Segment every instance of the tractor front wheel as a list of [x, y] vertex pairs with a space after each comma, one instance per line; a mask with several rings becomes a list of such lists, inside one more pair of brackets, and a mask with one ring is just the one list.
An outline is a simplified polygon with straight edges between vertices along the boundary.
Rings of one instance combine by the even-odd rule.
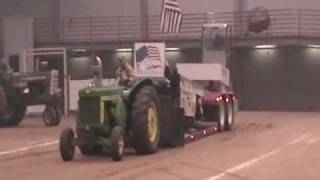
[[132, 132], [132, 144], [138, 154], [149, 154], [153, 153], [157, 151], [160, 135], [160, 123], [158, 113], [158, 98], [157, 93], [154, 87], [150, 86], [144, 86], [138, 90], [133, 99], [131, 106], [131, 114], [130, 129]]
[[121, 128], [117, 126], [118, 127], [113, 128], [111, 138], [111, 147], [112, 159], [115, 161], [119, 161], [123, 159], [124, 152], [125, 148], [125, 144], [123, 132]]
[[73, 160], [75, 152], [75, 142], [74, 133], [72, 129], [68, 128], [67, 128], [63, 130], [60, 137], [60, 154], [63, 160], [65, 161], [69, 161]]
[[42, 117], [43, 115], [43, 121], [46, 126], [55, 126], [59, 125], [61, 120], [61, 116], [57, 108], [53, 106], [49, 105], [47, 105], [44, 111]]

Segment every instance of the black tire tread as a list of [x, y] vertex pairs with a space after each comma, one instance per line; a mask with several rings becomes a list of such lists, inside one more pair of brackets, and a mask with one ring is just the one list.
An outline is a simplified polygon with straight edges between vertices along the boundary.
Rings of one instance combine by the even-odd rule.
[[[218, 126], [217, 128], [218, 132], [223, 132], [225, 129], [226, 123], [225, 125], [226, 121], [225, 123], [226, 117], [225, 118], [226, 113], [225, 104], [227, 104], [223, 101], [221, 101], [219, 105], [218, 107], [217, 105], [216, 120]], [[224, 124], [223, 126], [220, 122], [221, 115], [220, 108], [223, 108], [224, 111], [222, 112], [224, 116]]]
[[0, 104], [1, 102], [0, 107], [0, 115], [5, 114], [6, 109], [5, 104], [7, 104], [7, 99], [6, 95], [7, 97], [5, 90], [0, 83], [0, 97], [1, 101]]
[[[154, 102], [157, 108], [158, 106], [158, 99], [156, 91], [154, 87], [150, 86], [144, 86], [137, 92], [133, 100], [131, 108], [131, 122], [130, 122], [132, 134], [132, 144], [138, 154], [150, 154], [156, 152], [157, 148], [158, 148], [160, 125], [158, 125], [158, 134], [154, 143], [149, 142], [148, 133], [148, 126], [147, 122], [148, 114], [148, 109]], [[159, 111], [158, 114], [158, 123], [159, 121]], [[158, 107], [157, 110], [158, 112]]]
[[[26, 106], [22, 104], [12, 104], [11, 107], [13, 110], [12, 115], [9, 117], [1, 118], [0, 121], [0, 127], [10, 127], [19, 125], [23, 119], [24, 116], [26, 112]], [[7, 97], [5, 90], [1, 84], [0, 87], [0, 99], [7, 98], [6, 95]], [[6, 101], [9, 102], [9, 100]], [[4, 110], [3, 110], [1, 111], [6, 111]]]
[[120, 137], [124, 138], [123, 136], [123, 132], [121, 128], [119, 127], [114, 127], [112, 131], [111, 140], [111, 149], [112, 159], [115, 161], [119, 161], [123, 159], [123, 154], [119, 154], [118, 149], [119, 148], [118, 145], [118, 141]]
[[[60, 124], [61, 120], [61, 116], [58, 109], [56, 107], [50, 106], [46, 106], [45, 110], [44, 111], [42, 116], [44, 124], [47, 126], [58, 126]], [[50, 113], [51, 116], [53, 116], [53, 120], [49, 122], [48, 123], [45, 119], [44, 121], [45, 117], [45, 113]]]
[[[74, 133], [71, 128], [67, 128], [63, 130], [61, 134], [60, 139], [59, 145], [61, 158], [65, 161], [69, 161], [73, 160], [73, 159], [75, 152], [75, 145], [71, 144], [74, 142], [72, 142], [74, 138]], [[69, 149], [70, 148], [72, 149]]]
[[[225, 123], [225, 131], [229, 131], [231, 130], [234, 123], [234, 111], [233, 102], [228, 102], [230, 103], [226, 103], [225, 108], [225, 120], [226, 118]], [[233, 117], [232, 121], [232, 124], [229, 124], [228, 118], [230, 109], [229, 106], [230, 104], [232, 108], [231, 110], [232, 112], [232, 119]]]

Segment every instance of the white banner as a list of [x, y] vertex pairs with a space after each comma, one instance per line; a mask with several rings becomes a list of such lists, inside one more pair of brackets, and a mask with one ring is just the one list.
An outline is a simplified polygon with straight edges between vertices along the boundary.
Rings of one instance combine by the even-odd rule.
[[181, 77], [180, 86], [180, 103], [182, 108], [184, 108], [185, 116], [194, 117], [196, 110], [196, 94], [194, 91], [191, 81], [185, 78]]
[[184, 107], [185, 115], [185, 116], [194, 117], [196, 112], [197, 99], [196, 97], [197, 95], [201, 97], [203, 97], [204, 93], [204, 89], [201, 84], [188, 79], [182, 76], [180, 78], [180, 101], [180, 105], [183, 109]]
[[135, 43], [134, 48], [134, 67], [135, 75], [138, 77], [164, 77], [165, 61], [165, 44], [163, 43], [146, 43], [140, 42], [142, 43]]

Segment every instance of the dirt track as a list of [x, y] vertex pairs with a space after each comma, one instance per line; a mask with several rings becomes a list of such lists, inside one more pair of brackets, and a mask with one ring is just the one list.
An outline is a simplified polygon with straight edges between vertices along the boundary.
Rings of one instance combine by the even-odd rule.
[[22, 179], [26, 180], [67, 179], [86, 180], [91, 179], [100, 180], [104, 179], [173, 180], [224, 180], [248, 179], [253, 180], [286, 180], [301, 179], [316, 180], [320, 179], [320, 130], [320, 113], [303, 113], [241, 112], [237, 117], [237, 121], [233, 131], [212, 136], [187, 145], [183, 148], [169, 149], [163, 149], [155, 155], [139, 156], [129, 151], [123, 162], [113, 162], [107, 154], [99, 156], [83, 157], [78, 150], [74, 161], [65, 163], [60, 159], [57, 142], [61, 129], [67, 126], [74, 127], [74, 116], [67, 117], [59, 127], [51, 128], [46, 128], [38, 117], [26, 119], [18, 128], [6, 128], [0, 129], [0, 180], [7, 180]]

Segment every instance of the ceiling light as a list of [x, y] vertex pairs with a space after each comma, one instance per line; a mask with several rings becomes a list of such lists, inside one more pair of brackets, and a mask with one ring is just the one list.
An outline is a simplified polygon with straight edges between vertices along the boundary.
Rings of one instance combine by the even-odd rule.
[[255, 48], [260, 49], [267, 49], [274, 48], [277, 46], [273, 45], [256, 45]]
[[117, 49], [116, 52], [132, 52], [132, 48], [119, 48], [121, 49]]
[[166, 48], [166, 51], [179, 51], [181, 49], [179, 48], [174, 47], [170, 48]]
[[75, 49], [72, 51], [77, 52], [87, 52], [87, 49]]
[[306, 47], [313, 48], [320, 48], [320, 45], [309, 45]]

